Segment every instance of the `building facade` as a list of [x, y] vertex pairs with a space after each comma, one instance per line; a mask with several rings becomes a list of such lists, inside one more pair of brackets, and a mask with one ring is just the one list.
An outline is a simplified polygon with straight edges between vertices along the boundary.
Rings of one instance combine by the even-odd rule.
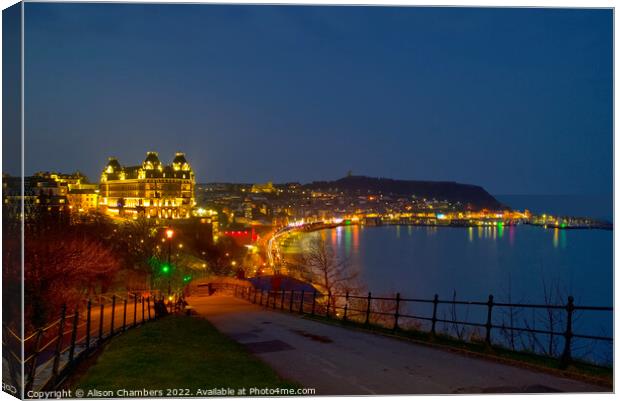
[[54, 172], [41, 172], [35, 173], [35, 177], [45, 179], [54, 180], [61, 189], [63, 189], [63, 193], [66, 197], [68, 205], [70, 211], [76, 213], [87, 213], [96, 211], [99, 206], [99, 185], [90, 183], [87, 177], [78, 171], [72, 174], [65, 174]]
[[99, 206], [99, 189], [87, 188], [78, 188], [69, 190], [67, 194], [67, 200], [69, 204], [69, 207], [72, 212], [84, 213], [85, 212], [93, 212], [97, 210]]
[[109, 214], [129, 217], [141, 215], [152, 218], [189, 218], [195, 203], [194, 189], [195, 185], [195, 176], [183, 153], [176, 153], [172, 163], [167, 166], [160, 162], [157, 152], [148, 152], [146, 157], [142, 164], [137, 166], [122, 166], [116, 158], [110, 157], [106, 166], [101, 175], [99, 199], [101, 207]]

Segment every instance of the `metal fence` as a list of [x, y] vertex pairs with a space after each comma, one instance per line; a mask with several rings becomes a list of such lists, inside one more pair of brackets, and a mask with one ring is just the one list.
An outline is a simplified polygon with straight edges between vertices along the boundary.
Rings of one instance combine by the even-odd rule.
[[[110, 297], [99, 296], [97, 302], [89, 299], [69, 313], [66, 306], [62, 307], [60, 318], [28, 334], [23, 340], [12, 330], [4, 324], [2, 337], [4, 369], [8, 371], [13, 384], [18, 391], [22, 389], [22, 365], [24, 370], [24, 394], [31, 390], [35, 391], [52, 389], [64, 380], [79, 360], [91, 354], [109, 339], [130, 329], [141, 325], [158, 317], [156, 312], [155, 299], [136, 295], [130, 296], [111, 295]], [[22, 342], [24, 356], [20, 358]]]
[[[366, 294], [334, 294], [330, 297], [315, 292], [309, 293], [302, 291], [272, 291], [243, 287], [235, 288], [235, 296], [269, 308], [353, 322], [367, 326], [379, 326], [396, 334], [403, 334], [408, 330], [415, 330], [433, 336], [438, 335], [438, 324], [448, 325], [458, 331], [459, 327], [472, 327], [479, 330], [478, 341], [489, 346], [506, 346], [506, 341], [498, 338], [497, 331], [525, 333], [535, 336], [542, 335], [552, 343], [558, 336], [563, 340], [555, 343], [562, 349], [556, 356], [559, 360], [561, 367], [565, 367], [573, 361], [574, 340], [579, 339], [602, 341], [613, 346], [613, 337], [604, 335], [575, 332], [575, 316], [577, 312], [600, 312], [610, 314], [609, 319], [613, 318], [613, 307], [586, 306], [576, 305], [572, 296], [568, 296], [566, 304], [536, 304], [496, 302], [491, 294], [486, 301], [465, 301], [440, 299], [438, 295], [431, 299], [404, 298], [398, 294], [394, 297], [383, 297], [373, 296], [370, 292]], [[498, 323], [496, 318], [502, 309], [512, 311], [516, 308], [535, 311], [540, 310], [547, 314], [553, 313], [556, 317], [555, 323], [543, 328], [517, 326], [504, 322]], [[459, 319], [456, 313], [446, 316], [439, 313], [440, 308], [447, 306], [452, 309], [459, 307], [478, 308], [478, 319]], [[441, 334], [457, 337], [453, 330], [443, 330]], [[408, 312], [415, 309], [426, 309], [426, 314]], [[427, 308], [419, 308], [423, 304]], [[425, 326], [419, 322], [427, 322]]]

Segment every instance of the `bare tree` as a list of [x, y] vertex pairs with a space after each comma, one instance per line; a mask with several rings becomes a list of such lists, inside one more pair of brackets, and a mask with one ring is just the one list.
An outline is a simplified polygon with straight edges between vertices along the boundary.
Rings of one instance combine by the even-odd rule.
[[[453, 290], [452, 302], [450, 309], [450, 317], [452, 321], [451, 326], [452, 331], [461, 342], [465, 339], [467, 330], [465, 325], [460, 324], [455, 322], [459, 321], [457, 310], [456, 301], [457, 303], [457, 297], [456, 290]], [[469, 311], [469, 306], [467, 306], [466, 311], [466, 315], [463, 321], [468, 321]]]
[[[526, 329], [533, 330], [542, 330], [559, 333], [563, 331], [566, 324], [566, 313], [563, 307], [566, 297], [566, 292], [560, 288], [559, 280], [551, 285], [548, 284], [543, 274], [541, 274], [544, 308], [538, 309], [532, 309], [530, 319], [523, 318], [523, 325]], [[548, 356], [554, 357], [558, 355], [561, 350], [561, 342], [557, 341], [554, 335], [541, 334], [528, 332], [522, 341], [525, 349]], [[574, 314], [573, 321], [578, 317]]]
[[511, 276], [509, 273], [508, 280], [508, 286], [506, 299], [506, 303], [510, 305], [510, 306], [501, 309], [501, 326], [500, 333], [504, 341], [513, 351], [517, 350], [517, 341], [520, 334], [515, 328], [515, 324], [520, 318], [521, 311], [517, 308], [513, 306]]
[[43, 236], [35, 234], [26, 237], [26, 245], [24, 269], [24, 288], [27, 307], [25, 311], [26, 319], [26, 325], [36, 327], [45, 323], [59, 311], [61, 304], [75, 305], [89, 293], [98, 291], [103, 292], [111, 282], [119, 268], [118, 260], [111, 248], [98, 238], [79, 230]]
[[314, 284], [324, 290], [331, 304], [335, 301], [334, 294], [347, 291], [351, 292], [356, 290], [356, 279], [358, 275], [358, 271], [351, 268], [347, 260], [337, 255], [332, 248], [323, 237], [318, 236], [311, 239], [303, 253], [293, 261], [288, 263], [289, 269], [297, 273], [301, 278]]

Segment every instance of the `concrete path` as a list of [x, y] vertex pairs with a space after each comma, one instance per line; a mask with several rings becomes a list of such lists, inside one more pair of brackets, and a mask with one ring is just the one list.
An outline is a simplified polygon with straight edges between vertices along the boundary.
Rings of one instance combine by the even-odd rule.
[[190, 305], [209, 320], [222, 332], [241, 343], [276, 370], [281, 376], [295, 381], [306, 387], [315, 388], [317, 395], [419, 394], [477, 393], [486, 392], [504, 393], [525, 392], [597, 392], [610, 390], [585, 383], [480, 359], [387, 337], [343, 328], [314, 321], [284, 312], [270, 311], [240, 299], [225, 295], [195, 296], [188, 299]]

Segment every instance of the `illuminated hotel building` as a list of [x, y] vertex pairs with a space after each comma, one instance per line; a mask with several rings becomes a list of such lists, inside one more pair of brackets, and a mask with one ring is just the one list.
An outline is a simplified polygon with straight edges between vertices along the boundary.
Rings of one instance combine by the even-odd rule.
[[195, 202], [194, 192], [195, 180], [194, 174], [183, 153], [176, 153], [171, 165], [162, 165], [156, 152], [148, 152], [145, 160], [139, 166], [122, 166], [116, 158], [110, 157], [107, 165], [101, 174], [100, 191], [100, 205], [110, 214], [134, 216], [141, 215], [148, 217], [171, 218], [189, 218]]

